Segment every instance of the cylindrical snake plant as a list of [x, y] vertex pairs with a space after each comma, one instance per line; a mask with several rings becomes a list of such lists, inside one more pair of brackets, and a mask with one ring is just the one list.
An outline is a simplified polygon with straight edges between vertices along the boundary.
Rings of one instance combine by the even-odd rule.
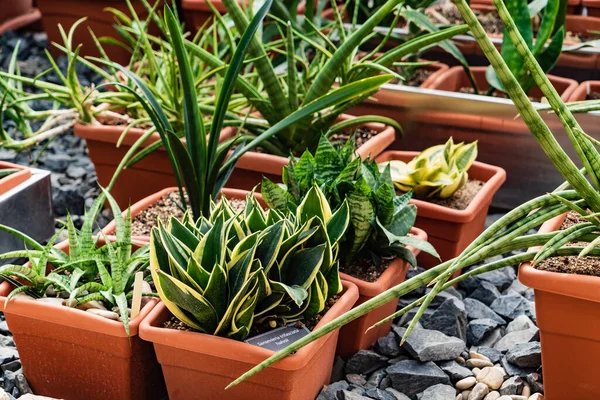
[[[510, 38], [529, 71], [563, 124], [585, 168], [581, 172], [559, 145], [550, 130], [530, 102], [517, 80], [487, 36], [465, 0], [456, 0], [456, 4], [479, 44], [530, 130], [554, 164], [565, 178], [573, 190], [566, 190], [562, 187], [554, 192], [536, 198], [512, 210], [487, 229], [456, 258], [443, 263], [408, 280], [371, 299], [275, 354], [234, 381], [231, 386], [239, 383], [279, 360], [293, 353], [305, 345], [392, 300], [408, 293], [424, 285], [435, 285], [429, 293], [389, 318], [394, 318], [415, 307], [420, 307], [408, 328], [404, 338], [410, 333], [433, 298], [441, 291], [465, 278], [500, 268], [530, 261], [538, 262], [553, 255], [587, 255], [600, 256], [600, 250], [597, 246], [600, 241], [600, 223], [595, 219], [600, 209], [597, 174], [600, 156], [587, 136], [581, 129], [552, 86], [529, 48], [516, 27], [502, 0], [494, 0]], [[543, 234], [526, 235], [528, 231], [557, 216], [571, 210], [579, 213], [588, 223], [580, 224], [571, 229]], [[523, 253], [485, 264], [485, 260], [491, 257], [504, 254], [514, 250], [525, 250]], [[467, 267], [475, 267], [468, 272], [451, 280], [452, 273]], [[589, 242], [586, 246], [564, 246], [571, 242]], [[526, 250], [536, 246], [542, 246], [541, 250]], [[585, 174], [590, 175], [592, 183], [586, 180]]]
[[302, 319], [307, 319], [324, 310], [328, 299], [342, 290], [337, 259], [339, 240], [344, 234], [349, 223], [349, 214], [347, 202], [333, 214], [319, 187], [313, 185], [295, 214], [271, 210], [265, 211], [251, 193], [247, 197], [245, 210], [236, 214], [225, 198], [217, 206], [213, 205], [209, 220], [203, 217], [196, 222], [187, 213], [181, 222], [173, 217], [166, 226], [160, 224], [151, 231], [150, 262], [153, 279], [160, 297], [170, 311], [185, 324], [201, 332], [244, 341], [255, 322], [268, 324], [271, 328]]

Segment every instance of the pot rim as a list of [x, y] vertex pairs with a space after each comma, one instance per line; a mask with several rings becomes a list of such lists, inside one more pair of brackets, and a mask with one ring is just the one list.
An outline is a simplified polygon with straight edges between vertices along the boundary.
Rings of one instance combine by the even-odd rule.
[[[520, 265], [519, 269], [518, 280], [525, 285], [533, 289], [595, 302], [600, 302], [600, 277], [538, 270], [528, 262]], [[540, 227], [539, 233], [546, 233], [553, 232], [559, 229], [567, 215], [566, 213], [553, 218], [545, 223]], [[541, 247], [536, 247], [529, 250], [536, 250]]]
[[568, 102], [582, 101], [586, 100], [588, 92], [588, 88], [593, 89], [600, 90], [600, 80], [589, 80], [580, 83], [575, 89], [572, 93], [568, 100]]
[[0, 195], [1, 195], [13, 189], [17, 186], [24, 182], [31, 177], [31, 170], [29, 167], [12, 163], [0, 161], [0, 169], [17, 169], [21, 171], [19, 171], [0, 179]]
[[[406, 271], [410, 266], [406, 261], [398, 257], [397, 256], [375, 282], [369, 282], [350, 275], [346, 273], [340, 272], [340, 279], [354, 283], [358, 288], [360, 296], [374, 297], [382, 293], [398, 283], [398, 277], [405, 275]], [[412, 227], [410, 233], [422, 240], [427, 240], [428, 236], [425, 231], [416, 227]], [[416, 257], [421, 251], [411, 246], [407, 246]]]
[[[159, 327], [162, 312], [168, 312], [164, 303], [160, 302], [140, 324], [140, 337], [144, 340], [152, 342], [156, 345], [162, 345], [221, 358], [225, 358], [246, 363], [258, 364], [274, 354], [274, 351], [263, 348], [243, 342], [197, 332], [175, 330]], [[280, 370], [291, 371], [298, 370], [305, 366], [316, 353], [325, 343], [332, 332], [298, 350], [295, 354], [291, 355], [269, 367]], [[315, 329], [319, 328], [351, 309], [359, 297], [358, 288], [352, 282], [342, 281], [344, 290], [338, 301], [331, 307], [319, 322]]]
[[[13, 287], [9, 282], [5, 281], [0, 284], [0, 292], [3, 294], [0, 297], [0, 305], [4, 313], [16, 314], [40, 321], [44, 321], [93, 332], [101, 333], [117, 337], [127, 337], [127, 335], [122, 322], [112, 320], [74, 308], [41, 302], [19, 296], [15, 296], [10, 302], [6, 303], [7, 297]], [[150, 298], [147, 304], [141, 308], [139, 315], [135, 318], [129, 321], [130, 337], [138, 335], [139, 325], [142, 321], [158, 303], [158, 299], [154, 298]], [[53, 246], [63, 251], [68, 250], [69, 245], [68, 240], [66, 240]], [[98, 238], [98, 243], [104, 243], [104, 238]], [[107, 239], [114, 241], [115, 237], [109, 236]]]
[[[475, 170], [491, 174], [490, 178], [486, 180], [483, 186], [476, 195], [466, 209], [462, 210], [456, 210], [436, 204], [417, 199], [411, 199], [411, 203], [417, 206], [417, 216], [439, 219], [440, 220], [462, 223], [469, 222], [473, 220], [480, 210], [486, 207], [490, 204], [493, 197], [506, 179], [506, 171], [500, 167], [475, 161], [470, 168], [468, 172], [472, 172]], [[392, 151], [383, 152], [377, 159], [378, 163], [394, 160], [399, 160], [408, 161], [421, 153], [414, 151]]]

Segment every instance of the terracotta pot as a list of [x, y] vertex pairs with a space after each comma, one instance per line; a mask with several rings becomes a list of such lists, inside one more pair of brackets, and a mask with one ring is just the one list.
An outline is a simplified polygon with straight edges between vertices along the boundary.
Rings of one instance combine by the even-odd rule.
[[[464, 87], [472, 87], [462, 66], [457, 66], [451, 68], [438, 76], [436, 81], [431, 84], [428, 88], [455, 92]], [[577, 82], [571, 79], [564, 78], [551, 75], [547, 75], [553, 85], [560, 95], [562, 100], [566, 101], [577, 86]], [[484, 92], [490, 87], [484, 75], [488, 67], [471, 67], [474, 76], [480, 92]], [[533, 97], [542, 97], [542, 91], [538, 88], [534, 86], [528, 94]]]
[[[416, 199], [410, 201], [417, 206], [417, 218], [415, 226], [427, 232], [429, 236], [429, 241], [435, 248], [443, 261], [455, 258], [483, 231], [489, 207], [495, 194], [506, 179], [506, 173], [502, 168], [475, 161], [468, 172], [469, 178], [486, 182], [465, 210], [456, 210], [428, 202]], [[411, 161], [419, 152], [387, 151], [377, 158], [378, 163], [394, 160]], [[438, 265], [440, 261], [428, 254], [420, 253], [418, 260], [421, 267], [429, 268]]]
[[[264, 400], [274, 399], [281, 400], [303, 400], [315, 398], [324, 385], [329, 383], [338, 335], [337, 330], [304, 347], [297, 352], [262, 371], [248, 380], [226, 391], [223, 389], [233, 380], [274, 353], [264, 348], [220, 337], [193, 332], [166, 329], [159, 326], [172, 316], [164, 304], [160, 303], [141, 324], [140, 333], [143, 339], [154, 343], [157, 356], [162, 368], [170, 398], [182, 400], [192, 399], [253, 400], [259, 399]], [[343, 294], [332, 308], [326, 313], [318, 324], [318, 328], [351, 309], [358, 297], [358, 290], [355, 285], [349, 282], [343, 282], [344, 290]]]
[[[136, 216], [153, 205], [165, 196], [170, 193], [179, 191], [177, 187], [170, 187], [153, 194], [139, 201], [131, 206], [131, 216], [134, 220]], [[220, 193], [230, 199], [246, 199], [248, 191], [236, 189], [223, 188]], [[114, 220], [113, 220], [101, 230], [106, 235], [113, 235], [115, 232], [116, 224]], [[133, 236], [132, 240], [137, 243], [148, 243], [151, 237], [147, 236]], [[262, 206], [267, 207], [264, 202], [260, 193], [254, 193], [254, 196]], [[123, 213], [124, 218], [127, 214], [126, 209]]]
[[[269, 154], [250, 151], [240, 157], [232, 174], [226, 186], [240, 189], [251, 190], [262, 181], [263, 176], [275, 182], [281, 182], [282, 168], [290, 162], [288, 158]], [[378, 123], [372, 123], [362, 125], [379, 133], [370, 139], [357, 149], [357, 153], [364, 159], [370, 156], [372, 160], [394, 142], [396, 137], [394, 128]], [[354, 116], [343, 113], [337, 121], [342, 121], [355, 118]], [[225, 135], [233, 135], [234, 133], [230, 131]]]
[[[150, 300], [142, 309], [137, 317], [130, 321], [130, 339], [126, 334], [122, 323], [91, 314], [81, 310], [45, 303], [17, 296], [4, 306], [5, 317], [18, 349], [24, 372], [35, 394], [66, 399], [158, 399], [163, 399], [165, 395], [164, 381], [151, 344], [140, 339], [138, 332], [140, 323], [159, 302], [155, 299]], [[68, 241], [56, 246], [64, 251], [68, 251]], [[6, 294], [8, 282], [3, 282], [0, 291]]]
[[[581, 0], [568, 0], [568, 4], [567, 11], [570, 14], [577, 12], [581, 5]], [[471, 5], [480, 5], [478, 4], [494, 6], [493, 5], [493, 0], [471, 0]]]
[[579, 84], [579, 85], [573, 92], [569, 98], [569, 102], [581, 101], [585, 101], [589, 93], [594, 92], [600, 92], [600, 81], [586, 81]]
[[[386, 335], [390, 330], [393, 321], [365, 332], [367, 329], [384, 318], [394, 313], [397, 308], [398, 300], [395, 299], [386, 304], [353, 321], [341, 328], [336, 354], [345, 359], [363, 349], [367, 349], [376, 342], [378, 338]], [[368, 282], [344, 273], [340, 273], [341, 279], [354, 283], [358, 287], [359, 293], [359, 298], [355, 305], [355, 307], [367, 301], [404, 281], [409, 265], [406, 261], [396, 258], [375, 282]], [[423, 240], [427, 240], [428, 236], [426, 232], [417, 228], [411, 228], [411, 234]], [[409, 246], [414, 255], [418, 255], [420, 250]]]
[[[557, 68], [570, 68], [581, 72], [577, 75], [587, 73], [583, 70], [596, 70], [600, 65], [600, 55], [596, 53], [575, 51], [573, 52], [562, 52], [557, 63]], [[576, 15], [567, 15], [566, 20], [566, 30], [575, 33], [586, 33], [590, 31], [600, 31], [600, 18], [596, 18], [588, 16]], [[565, 45], [573, 45], [576, 43], [565, 40]]]
[[[522, 283], [534, 289], [537, 324], [539, 328], [542, 351], [542, 364], [544, 383], [544, 398], [550, 400], [567, 399], [590, 400], [597, 399], [600, 392], [600, 383], [597, 378], [600, 371], [597, 361], [600, 357], [600, 277], [551, 272], [536, 269], [528, 263], [520, 265], [518, 278]], [[546, 222], [540, 229], [539, 233], [548, 233], [559, 229], [566, 215], [562, 215]]]
[[[147, 156], [133, 166], [123, 170], [111, 192], [119, 206], [123, 208], [167, 187], [176, 186], [176, 182], [168, 155], [164, 148], [160, 148]], [[111, 180], [119, 164], [134, 143], [144, 134], [144, 130], [135, 128], [131, 129], [119, 147], [115, 147], [124, 130], [123, 126], [91, 125], [85, 125], [77, 123], [73, 129], [76, 136], [86, 139], [89, 155], [94, 164], [99, 184], [105, 187]], [[159, 134], [155, 132], [141, 147], [146, 147], [157, 141], [161, 140]], [[226, 136], [229, 131], [234, 132], [231, 128], [225, 128], [221, 134]]]
[[41, 15], [40, 11], [32, 6], [32, 0], [0, 0], [0, 35], [5, 32], [19, 29], [37, 22], [41, 19]]
[[[61, 24], [67, 33], [76, 21], [83, 17], [89, 18], [76, 29], [73, 40], [74, 47], [79, 44], [83, 45], [79, 55], [100, 56], [96, 46], [88, 30], [88, 26], [98, 38], [105, 36], [112, 37], [121, 41], [121, 37], [114, 28], [115, 21], [112, 13], [104, 9], [108, 7], [114, 8], [130, 16], [126, 1], [120, 0], [37, 0], [39, 8], [42, 14], [42, 21], [48, 37], [49, 49], [54, 56], [64, 54], [50, 43], [54, 42], [64, 44], [57, 25]], [[119, 46], [107, 44], [102, 46], [111, 60], [125, 66], [129, 63], [131, 56], [130, 52]], [[141, 0], [131, 0], [131, 4], [140, 18], [145, 19], [148, 14]], [[155, 35], [159, 34], [157, 27], [151, 25], [149, 32]], [[157, 10], [161, 10], [163, 5], [159, 5]]]
[[0, 170], [7, 169], [19, 169], [20, 171], [11, 174], [1, 179], [0, 180], [0, 195], [4, 194], [15, 187], [24, 182], [31, 177], [31, 170], [27, 167], [11, 163], [5, 162], [0, 161]]

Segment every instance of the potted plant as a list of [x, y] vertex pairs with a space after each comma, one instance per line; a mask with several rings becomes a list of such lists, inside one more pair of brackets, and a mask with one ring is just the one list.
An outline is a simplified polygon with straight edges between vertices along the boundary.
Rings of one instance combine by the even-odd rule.
[[[343, 206], [347, 200], [349, 206], [351, 225], [340, 247], [340, 270], [342, 279], [352, 282], [358, 287], [360, 296], [357, 305], [364, 303], [403, 281], [410, 265], [416, 266], [416, 256], [422, 250], [437, 257], [435, 249], [427, 242], [427, 234], [422, 230], [413, 228], [417, 209], [412, 205], [408, 205], [410, 193], [397, 197], [394, 191], [389, 169], [380, 173], [375, 162], [353, 157], [353, 144], [351, 140], [336, 149], [324, 135], [314, 155], [307, 151], [297, 160], [292, 160], [283, 170], [283, 184], [277, 185], [264, 177], [261, 187], [263, 198], [269, 207], [283, 212], [296, 209], [313, 185], [323, 188], [326, 199], [334, 208]], [[392, 322], [366, 332], [371, 325], [395, 311], [398, 302], [392, 301], [354, 321], [341, 330], [337, 351], [338, 355], [346, 358], [360, 350], [369, 348], [380, 337], [388, 333]]]
[[337, 340], [336, 331], [297, 354], [285, 363], [268, 370], [264, 376], [230, 391], [224, 391], [225, 383], [248, 366], [272, 353], [262, 341], [251, 339], [257, 334], [288, 327], [320, 326], [351, 308], [359, 295], [353, 283], [341, 282], [338, 271], [338, 247], [350, 220], [347, 202], [333, 214], [319, 187], [313, 186], [295, 213], [280, 213], [274, 210], [264, 211], [256, 199], [248, 195], [245, 213], [235, 213], [225, 198], [211, 210], [210, 217], [195, 224], [188, 213], [181, 222], [172, 218], [167, 227], [160, 223], [151, 231], [151, 267], [153, 279], [163, 303], [143, 321], [140, 332], [144, 339], [153, 342], [162, 366], [170, 398], [198, 398], [198, 382], [202, 382], [202, 396], [207, 398], [250, 399], [259, 396], [265, 399], [299, 399], [315, 397], [330, 377]]
[[33, 0], [3, 0], [0, 4], [0, 35], [7, 31], [17, 30], [23, 27], [34, 23], [40, 19], [41, 15], [38, 9], [33, 7]]
[[[92, 236], [92, 227], [106, 197], [99, 196], [86, 218], [81, 231], [76, 230], [70, 218], [66, 222], [69, 240], [52, 247], [61, 230], [45, 246], [5, 226], [0, 227], [24, 240], [28, 249], [2, 254], [2, 258], [27, 257], [30, 263], [23, 266], [10, 264], [0, 267], [0, 276], [6, 280], [0, 285], [1, 301], [9, 328], [19, 349], [20, 360], [31, 387], [38, 394], [61, 398], [73, 396], [90, 399], [117, 398], [130, 399], [163, 398], [164, 386], [152, 347], [138, 337], [139, 322], [156, 306], [156, 300], [141, 297], [152, 296], [150, 285], [142, 281], [149, 263], [147, 246], [135, 250], [130, 240], [131, 218], [123, 218], [113, 198], [108, 197], [117, 218], [116, 237], [99, 239]], [[103, 354], [101, 364], [93, 363], [99, 353]], [[106, 378], [112, 383], [106, 387]]]
[[[442, 261], [446, 261], [456, 257], [483, 231], [489, 207], [495, 194], [507, 177], [504, 169], [475, 161], [477, 154], [477, 143], [455, 144], [451, 138], [443, 145], [434, 146], [421, 152], [387, 151], [377, 158], [380, 168], [390, 167], [392, 179], [397, 189], [402, 193], [412, 191], [413, 197], [411, 201], [417, 208], [416, 226], [430, 233], [429, 241], [436, 249]], [[440, 262], [426, 253], [419, 256], [419, 265], [428, 268], [436, 265]]]
[[[553, 193], [545, 194], [523, 204], [508, 213], [483, 232], [458, 258], [441, 264], [406, 281], [347, 313], [275, 354], [231, 383], [229, 387], [235, 386], [309, 343], [363, 315], [373, 308], [424, 285], [434, 285], [430, 292], [390, 317], [394, 318], [416, 307], [420, 308], [405, 333], [405, 339], [417, 325], [418, 320], [436, 295], [465, 278], [508, 266], [531, 261], [537, 264], [553, 256], [598, 256], [598, 222], [594, 217], [600, 207], [597, 171], [593, 166], [598, 160], [598, 153], [594, 151], [580, 152], [586, 170], [581, 171], [553, 139], [553, 134], [532, 105], [465, 1], [456, 0], [458, 7], [497, 73], [540, 145], [568, 181]], [[533, 281], [541, 298], [553, 304], [553, 310], [540, 310], [537, 323], [553, 330], [546, 332], [546, 345], [555, 345], [552, 349], [543, 349], [552, 359], [554, 355], [561, 355], [560, 363], [549, 364], [550, 379], [557, 379], [551, 385], [544, 376], [545, 395], [549, 397], [593, 398], [597, 391], [592, 371], [579, 372], [570, 362], [581, 355], [587, 361], [597, 348], [598, 332], [581, 326], [581, 317], [575, 324], [574, 317], [580, 311], [593, 314], [598, 286], [597, 278], [554, 274], [551, 280]], [[578, 127], [578, 123], [553, 88], [521, 36], [502, 1], [495, 0], [503, 22], [510, 27], [511, 36], [521, 57], [526, 58], [531, 73], [565, 126], [573, 128], [573, 139], [585, 149], [593, 149], [593, 144]], [[529, 234], [529, 230], [562, 215], [569, 210], [579, 214], [582, 223], [571, 225], [563, 231], [548, 232], [549, 224], [541, 233]], [[465, 266], [472, 266], [472, 270], [456, 278], [451, 278], [454, 273]], [[504, 259], [492, 259], [497, 255], [518, 250]], [[576, 344], [568, 336], [580, 338], [585, 335], [586, 339]], [[571, 346], [565, 346], [565, 340], [576, 348], [577, 356], [572, 355]], [[562, 304], [554, 302], [559, 296], [568, 301]], [[543, 367], [546, 375], [546, 359], [544, 354]], [[563, 376], [559, 376], [556, 369], [559, 365]], [[591, 175], [592, 183], [586, 179], [587, 173]], [[570, 376], [569, 387], [563, 384]], [[554, 334], [560, 335], [560, 341], [556, 341]], [[559, 222], [552, 221], [555, 230]], [[533, 251], [529, 248], [538, 246], [542, 247]], [[542, 347], [546, 346], [542, 334]], [[577, 347], [585, 341], [585, 347]], [[575, 300], [584, 297], [587, 301]], [[561, 294], [556, 296], [548, 291]]]

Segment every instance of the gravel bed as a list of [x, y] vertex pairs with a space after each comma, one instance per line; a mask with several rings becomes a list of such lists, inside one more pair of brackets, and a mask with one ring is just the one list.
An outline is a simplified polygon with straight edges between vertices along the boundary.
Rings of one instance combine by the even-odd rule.
[[[400, 347], [400, 340], [417, 309], [394, 321], [390, 334], [379, 339], [371, 349], [361, 351], [345, 360], [336, 357], [330, 385], [326, 386], [318, 396], [317, 400], [442, 400], [543, 400], [543, 387], [539, 333], [536, 321], [533, 290], [518, 283], [515, 266], [468, 278], [456, 287], [441, 293], [436, 297], [404, 344]], [[404, 308], [431, 289], [423, 287], [398, 300], [398, 309]], [[503, 214], [493, 214], [488, 217], [488, 226]], [[407, 279], [423, 270], [409, 270]]]

